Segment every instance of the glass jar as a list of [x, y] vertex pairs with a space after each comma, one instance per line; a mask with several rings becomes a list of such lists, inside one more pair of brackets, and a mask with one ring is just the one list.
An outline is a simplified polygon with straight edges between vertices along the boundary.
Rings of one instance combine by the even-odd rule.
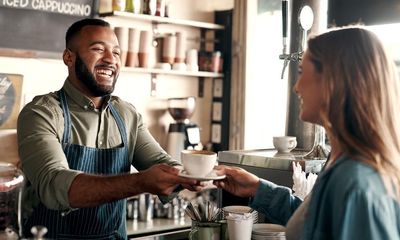
[[22, 173], [18, 168], [13, 165], [8, 163], [0, 162], [0, 239], [17, 239], [21, 232], [21, 202], [22, 190], [24, 181], [24, 177]]

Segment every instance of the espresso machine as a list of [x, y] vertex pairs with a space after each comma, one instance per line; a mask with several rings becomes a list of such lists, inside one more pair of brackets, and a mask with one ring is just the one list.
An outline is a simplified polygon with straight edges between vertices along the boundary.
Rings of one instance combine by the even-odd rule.
[[175, 160], [180, 160], [180, 154], [182, 150], [187, 149], [197, 149], [200, 144], [200, 130], [198, 126], [189, 120], [193, 113], [194, 113], [196, 101], [195, 97], [187, 97], [183, 98], [168, 98], [168, 111], [175, 121], [175, 122], [170, 124], [169, 126], [167, 142], [167, 151]]

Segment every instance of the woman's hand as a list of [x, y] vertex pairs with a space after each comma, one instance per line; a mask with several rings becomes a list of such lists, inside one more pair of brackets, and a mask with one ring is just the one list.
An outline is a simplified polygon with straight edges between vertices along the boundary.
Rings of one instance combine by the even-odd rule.
[[260, 183], [260, 179], [256, 175], [252, 174], [241, 168], [237, 167], [230, 167], [222, 165], [214, 167], [217, 175], [226, 175], [226, 178], [219, 180], [213, 182], [216, 186], [225, 190], [237, 196], [242, 197], [253, 197], [255, 194]]

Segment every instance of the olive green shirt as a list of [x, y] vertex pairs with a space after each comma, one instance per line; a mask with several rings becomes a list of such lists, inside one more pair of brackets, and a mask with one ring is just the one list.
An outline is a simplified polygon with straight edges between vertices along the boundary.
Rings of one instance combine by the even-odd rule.
[[[64, 118], [57, 92], [53, 92], [42, 96], [37, 96], [23, 108], [19, 116], [17, 128], [19, 151], [23, 172], [29, 182], [24, 192], [24, 210], [30, 211], [40, 200], [46, 207], [53, 209], [66, 210], [70, 208], [68, 197], [68, 192], [71, 184], [80, 171], [69, 169], [68, 163], [61, 144], [64, 130]], [[76, 89], [67, 79], [63, 87], [66, 93], [71, 119], [71, 143], [96, 148], [113, 148], [122, 145], [122, 139], [115, 120], [107, 104], [113, 104], [123, 119], [127, 132], [129, 156], [132, 165], [139, 171], [147, 168], [156, 163], [168, 163], [172, 165], [179, 165], [160, 146], [151, 135], [143, 123], [142, 117], [132, 105], [115, 96], [107, 96], [101, 109], [95, 109], [93, 102]]]

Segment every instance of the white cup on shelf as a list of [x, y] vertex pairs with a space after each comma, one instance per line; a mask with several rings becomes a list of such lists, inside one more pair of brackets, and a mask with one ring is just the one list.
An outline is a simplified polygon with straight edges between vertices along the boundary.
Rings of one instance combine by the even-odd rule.
[[297, 146], [297, 142], [296, 137], [292, 136], [277, 136], [273, 137], [273, 144], [276, 150], [278, 150], [279, 153], [288, 153], [292, 150]]
[[191, 49], [187, 51], [186, 62], [187, 66], [187, 70], [190, 71], [198, 71], [199, 68], [198, 63], [198, 53], [197, 49]]

